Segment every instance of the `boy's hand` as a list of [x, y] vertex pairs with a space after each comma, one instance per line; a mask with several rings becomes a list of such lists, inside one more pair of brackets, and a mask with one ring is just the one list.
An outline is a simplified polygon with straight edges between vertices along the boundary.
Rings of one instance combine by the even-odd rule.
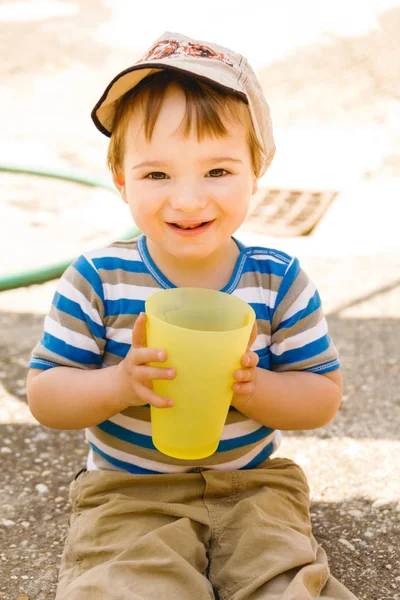
[[175, 378], [176, 374], [175, 369], [162, 367], [151, 366], [147, 363], [164, 362], [167, 358], [167, 354], [164, 350], [147, 348], [146, 331], [146, 313], [140, 313], [132, 332], [132, 345], [127, 355], [116, 367], [114, 378], [114, 387], [117, 400], [122, 406], [120, 411], [130, 406], [137, 406], [149, 404], [159, 408], [169, 407], [173, 405], [172, 399], [161, 397], [154, 393], [152, 386], [152, 380], [170, 380]]
[[235, 382], [232, 387], [234, 394], [232, 401], [232, 405], [237, 398], [242, 403], [248, 401], [254, 393], [256, 386], [256, 368], [259, 361], [258, 355], [255, 352], [249, 351], [256, 338], [257, 334], [257, 326], [255, 321], [248, 344], [246, 352], [241, 359], [241, 365], [243, 368], [234, 372], [233, 377], [234, 375]]

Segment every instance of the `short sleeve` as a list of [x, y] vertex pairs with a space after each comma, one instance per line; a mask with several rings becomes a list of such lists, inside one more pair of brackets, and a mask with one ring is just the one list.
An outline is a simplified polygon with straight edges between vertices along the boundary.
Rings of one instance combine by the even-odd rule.
[[320, 297], [316, 287], [305, 272], [300, 266], [298, 259], [294, 258], [289, 263], [279, 288], [272, 318], [270, 355], [271, 369], [278, 372], [295, 370], [322, 373], [332, 371], [340, 367], [338, 352], [329, 336], [327, 322], [324, 316]]
[[84, 369], [95, 369], [101, 367], [105, 343], [106, 330], [103, 323], [104, 317], [104, 299], [102, 282], [94, 265], [90, 259], [82, 255], [66, 270], [58, 283], [49, 314], [45, 319], [43, 336], [32, 352], [29, 367], [45, 370], [57, 366], [66, 366]]

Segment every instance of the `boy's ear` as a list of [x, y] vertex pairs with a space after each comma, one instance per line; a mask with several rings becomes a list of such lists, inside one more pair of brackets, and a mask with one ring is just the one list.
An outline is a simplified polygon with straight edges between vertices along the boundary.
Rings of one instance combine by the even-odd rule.
[[124, 173], [120, 172], [118, 173], [114, 173], [112, 176], [114, 184], [116, 187], [121, 196], [122, 200], [126, 203], [127, 203], [126, 189], [125, 182], [125, 178]]

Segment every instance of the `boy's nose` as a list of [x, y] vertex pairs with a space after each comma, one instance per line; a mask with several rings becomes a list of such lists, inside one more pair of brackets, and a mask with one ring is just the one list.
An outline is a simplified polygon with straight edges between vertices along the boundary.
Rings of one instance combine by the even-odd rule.
[[186, 186], [177, 186], [171, 195], [169, 202], [172, 208], [176, 210], [180, 210], [187, 213], [193, 213], [201, 209], [206, 205], [207, 201], [206, 197], [198, 187], [185, 185]]

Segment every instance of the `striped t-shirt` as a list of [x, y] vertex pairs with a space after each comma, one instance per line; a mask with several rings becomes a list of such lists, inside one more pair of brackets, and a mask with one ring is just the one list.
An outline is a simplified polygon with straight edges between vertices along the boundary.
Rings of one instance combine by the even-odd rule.
[[[175, 287], [156, 266], [148, 252], [145, 235], [136, 239], [116, 242], [105, 248], [84, 253], [67, 269], [58, 284], [49, 315], [45, 319], [43, 336], [32, 352], [30, 367], [45, 370], [59, 365], [85, 369], [105, 368], [120, 363], [130, 348], [132, 328], [148, 297], [159, 290]], [[260, 247], [246, 247], [234, 238], [240, 251], [231, 279], [221, 291], [237, 296], [251, 305], [256, 314], [258, 333], [252, 348], [259, 356], [258, 367], [279, 372], [292, 370], [324, 373], [339, 368], [338, 352], [330, 339], [318, 292], [295, 258], [276, 250]], [[152, 443], [149, 405], [129, 408], [94, 427], [86, 428], [86, 438], [90, 446], [88, 469], [119, 469], [138, 474], [187, 472], [200, 468], [227, 470], [252, 468], [270, 456], [279, 445], [280, 432], [253, 421], [232, 407], [229, 411], [217, 451], [210, 457], [196, 461], [171, 458], [158, 451]]]

